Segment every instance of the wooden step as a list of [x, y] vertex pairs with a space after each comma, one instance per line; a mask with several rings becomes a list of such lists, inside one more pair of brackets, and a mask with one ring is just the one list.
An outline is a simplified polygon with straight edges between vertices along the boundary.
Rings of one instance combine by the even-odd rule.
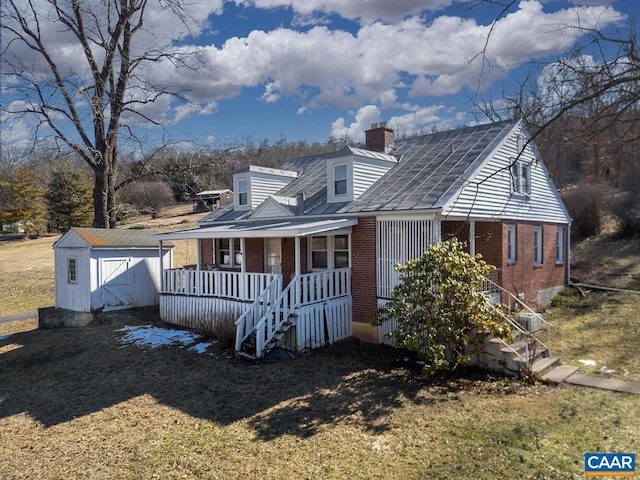
[[252, 361], [256, 361], [257, 357], [256, 356], [244, 351], [236, 351], [236, 357], [239, 358], [246, 360]]

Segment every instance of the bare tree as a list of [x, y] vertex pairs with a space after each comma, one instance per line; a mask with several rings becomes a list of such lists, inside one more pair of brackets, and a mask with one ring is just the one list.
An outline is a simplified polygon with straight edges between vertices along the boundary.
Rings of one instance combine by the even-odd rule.
[[[20, 100], [5, 107], [6, 113], [23, 116], [37, 123], [36, 134], [54, 137], [60, 146], [70, 149], [82, 158], [92, 169], [94, 176], [93, 194], [94, 226], [111, 228], [116, 225], [116, 196], [119, 144], [124, 136], [129, 141], [141, 141], [135, 132], [135, 125], [142, 123], [161, 124], [145, 112], [145, 108], [167, 95], [179, 95], [178, 91], [167, 85], [152, 85], [142, 73], [145, 65], [167, 58], [182, 63], [186, 57], [181, 57], [167, 45], [142, 48], [136, 47], [136, 39], [142, 35], [151, 0], [3, 0], [1, 9], [4, 44], [2, 53], [4, 74], [14, 77], [13, 88]], [[182, 20], [188, 17], [180, 0], [163, 0], [160, 5]]]

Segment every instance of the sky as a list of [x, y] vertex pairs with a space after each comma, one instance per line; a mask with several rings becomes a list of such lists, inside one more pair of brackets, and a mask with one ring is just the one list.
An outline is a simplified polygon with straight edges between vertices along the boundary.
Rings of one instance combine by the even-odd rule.
[[[638, 0], [517, 0], [507, 12], [485, 5], [472, 8], [462, 0], [193, 0], [188, 2], [189, 20], [186, 24], [151, 0], [144, 29], [137, 38], [137, 51], [161, 47], [175, 52], [189, 54], [182, 65], [165, 58], [141, 69], [139, 78], [155, 85], [166, 85], [179, 90], [182, 98], [164, 97], [141, 111], [145, 116], [166, 126], [164, 130], [143, 125], [133, 118], [124, 120], [139, 128], [150, 146], [167, 139], [189, 146], [221, 146], [244, 140], [326, 142], [330, 136], [364, 140], [364, 131], [374, 123], [385, 121], [403, 135], [487, 121], [475, 114], [474, 102], [499, 101], [506, 94], [514, 93], [527, 74], [539, 75], [542, 62], [549, 62], [588, 39], [588, 30], [628, 31], [640, 9]], [[71, 44], [59, 26], [42, 21], [41, 26], [48, 37], [54, 55], [78, 85], [78, 109], [83, 109], [82, 76], [87, 74], [79, 46]], [[27, 140], [37, 126], [34, 118], [18, 117], [2, 114], [3, 145], [18, 144]], [[6, 109], [25, 100], [17, 96], [16, 79], [3, 74], [2, 103]], [[37, 74], [42, 63], [26, 49], [9, 43], [5, 35], [3, 42]], [[40, 135], [47, 135], [47, 129], [40, 127]], [[32, 0], [43, 5], [47, 0]], [[531, 61], [539, 65], [532, 70]]]

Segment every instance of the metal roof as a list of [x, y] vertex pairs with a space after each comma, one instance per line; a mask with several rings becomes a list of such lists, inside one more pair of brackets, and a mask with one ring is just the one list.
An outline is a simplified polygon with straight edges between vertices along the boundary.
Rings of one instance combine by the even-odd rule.
[[498, 145], [502, 142], [518, 123], [517, 121], [508, 121], [470, 127], [444, 132], [396, 140], [393, 154], [401, 160], [347, 208], [348, 212], [391, 211], [404, 211], [416, 209], [430, 209], [442, 207], [451, 196], [456, 194], [468, 178]]
[[332, 231], [357, 225], [357, 217], [350, 218], [303, 220], [265, 221], [249, 221], [205, 227], [153, 235], [151, 238], [155, 240], [178, 240], [204, 238], [236, 238], [240, 237], [247, 238], [282, 237], [299, 237]]
[[[292, 159], [282, 165], [283, 171], [298, 172], [299, 176], [276, 194], [282, 197], [296, 197], [304, 194], [304, 215], [331, 215], [422, 210], [438, 210], [455, 195], [469, 178], [519, 123], [519, 121], [505, 121], [425, 135], [396, 139], [391, 154], [369, 151], [352, 147], [346, 147], [335, 152]], [[362, 156], [396, 162], [393, 166], [355, 201], [340, 203], [327, 203], [327, 159], [350, 155]], [[234, 211], [232, 204], [228, 204], [204, 217], [199, 224], [204, 225], [213, 223], [241, 221], [251, 215], [250, 211]]]

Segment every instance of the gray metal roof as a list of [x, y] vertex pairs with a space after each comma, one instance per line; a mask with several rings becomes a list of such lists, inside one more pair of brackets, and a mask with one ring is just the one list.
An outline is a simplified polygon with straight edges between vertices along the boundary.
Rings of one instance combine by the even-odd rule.
[[507, 136], [516, 125], [517, 121], [502, 122], [463, 128], [450, 131], [396, 140], [392, 154], [399, 158], [399, 162], [349, 206], [348, 212], [400, 211], [439, 208], [462, 187], [467, 178]]
[[[501, 144], [519, 121], [506, 121], [496, 123], [466, 127], [450, 131], [399, 139], [395, 141], [393, 151], [388, 154], [349, 147], [330, 153], [292, 159], [281, 166], [281, 170], [299, 173], [298, 177], [279, 191], [277, 195], [283, 197], [295, 197], [304, 194], [304, 215], [329, 215], [385, 211], [408, 211], [416, 209], [439, 209], [465, 184], [469, 177], [497, 146]], [[397, 162], [394, 166], [356, 200], [352, 202], [336, 203], [327, 203], [327, 159], [350, 155], [355, 155]], [[231, 203], [206, 216], [200, 223], [204, 225], [214, 222], [229, 222], [246, 219], [252, 211], [234, 211]]]

